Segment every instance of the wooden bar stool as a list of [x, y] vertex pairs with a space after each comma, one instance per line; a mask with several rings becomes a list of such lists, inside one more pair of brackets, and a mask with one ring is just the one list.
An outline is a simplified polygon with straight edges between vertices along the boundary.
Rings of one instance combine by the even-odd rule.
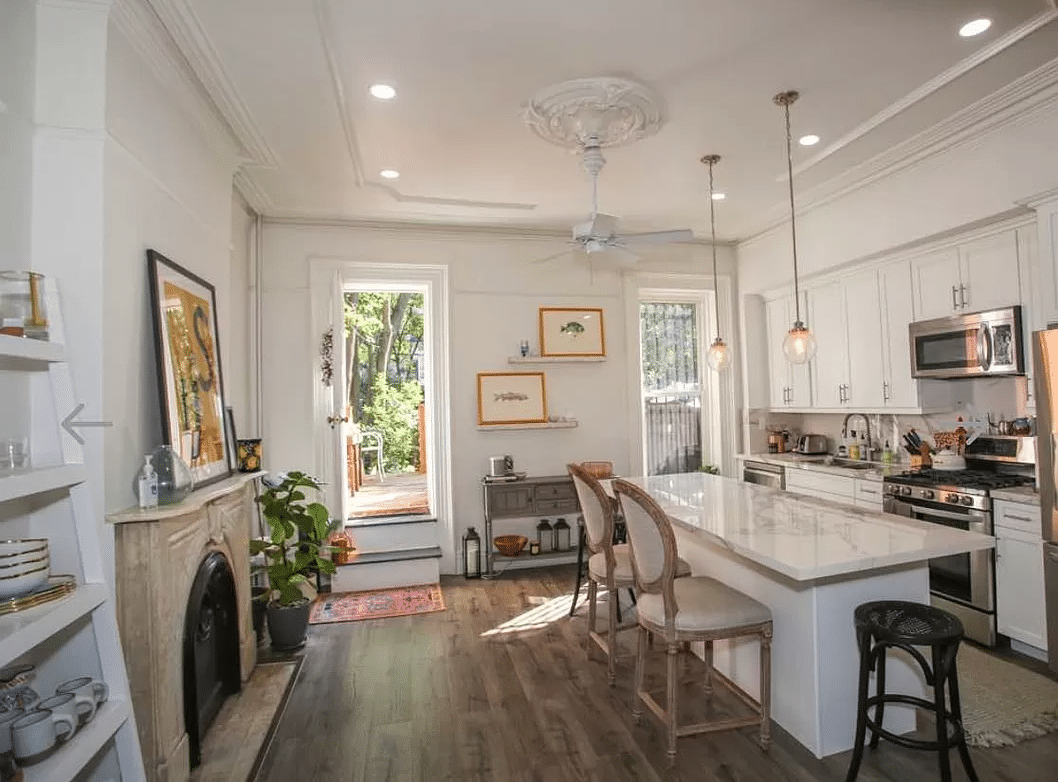
[[[880, 737], [904, 747], [937, 752], [942, 782], [951, 782], [950, 748], [957, 748], [968, 778], [973, 782], [979, 781], [969, 754], [962, 722], [956, 663], [958, 648], [964, 634], [962, 623], [955, 615], [929, 605], [904, 601], [873, 601], [855, 608], [854, 617], [860, 654], [859, 687], [855, 744], [846, 782], [853, 782], [857, 777], [862, 758], [866, 730], [871, 729], [870, 747], [876, 749]], [[933, 701], [910, 695], [886, 692], [885, 677], [886, 651], [891, 648], [901, 649], [910, 654], [921, 667], [927, 682], [934, 690]], [[933, 741], [909, 738], [883, 729], [884, 709], [886, 702], [910, 705], [933, 712], [937, 738]], [[870, 671], [876, 670], [877, 694], [868, 698]], [[932, 659], [930, 664], [916, 647], [929, 647]], [[867, 716], [871, 706], [875, 708], [874, 719]], [[946, 686], [950, 700], [949, 708], [945, 694]]]
[[[637, 607], [639, 632], [632, 714], [640, 722], [643, 703], [667, 730], [669, 764], [675, 765], [677, 737], [750, 726], [759, 726], [760, 746], [767, 751], [770, 745], [770, 655], [773, 624], [770, 610], [758, 601], [714, 579], [706, 577], [676, 578], [678, 558], [674, 533], [667, 515], [650, 496], [636, 485], [616, 478], [613, 485], [625, 517], [631, 548], [631, 558], [639, 596]], [[706, 650], [705, 693], [711, 697], [713, 679], [727, 688], [755, 712], [751, 717], [725, 719], [680, 726], [677, 719], [678, 693], [677, 658], [681, 645], [703, 640]], [[760, 699], [756, 700], [712, 666], [712, 645], [714, 641], [755, 635], [760, 641]], [[644, 672], [648, 633], [663, 638], [667, 648], [667, 689], [666, 708], [662, 707], [644, 687]]]
[[[585, 537], [591, 555], [588, 560], [589, 639], [597, 644], [607, 655], [609, 685], [614, 686], [616, 678], [616, 632], [635, 628], [637, 624], [620, 625], [617, 614], [618, 590], [626, 588], [631, 590], [635, 583], [628, 544], [613, 544], [614, 516], [614, 505], [597, 478], [579, 464], [571, 463], [567, 468], [576, 488], [584, 520]], [[600, 583], [607, 589], [608, 619], [606, 636], [597, 631], [597, 596]], [[691, 567], [680, 559], [676, 565], [680, 575], [688, 575]]]

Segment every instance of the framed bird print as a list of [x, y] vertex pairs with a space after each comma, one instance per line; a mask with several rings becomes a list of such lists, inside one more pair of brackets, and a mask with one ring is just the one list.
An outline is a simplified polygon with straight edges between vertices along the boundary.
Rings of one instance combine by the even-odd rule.
[[153, 250], [147, 250], [148, 272], [153, 313], [156, 359], [161, 407], [163, 441], [172, 447], [190, 467], [196, 488], [231, 476], [233, 467], [230, 460], [229, 433], [226, 423], [217, 319], [215, 290], [211, 284]]
[[541, 357], [602, 357], [606, 356], [603, 316], [603, 309], [597, 308], [540, 307], [539, 312], [539, 331]]

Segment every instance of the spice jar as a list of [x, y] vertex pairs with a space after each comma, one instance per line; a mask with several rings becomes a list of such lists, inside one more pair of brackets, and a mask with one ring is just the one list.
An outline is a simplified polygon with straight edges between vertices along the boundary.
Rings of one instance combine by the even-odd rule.
[[48, 324], [44, 296], [44, 276], [34, 272], [20, 271], [2, 271], [0, 275], [0, 333], [15, 336], [22, 336], [46, 340], [48, 336]]

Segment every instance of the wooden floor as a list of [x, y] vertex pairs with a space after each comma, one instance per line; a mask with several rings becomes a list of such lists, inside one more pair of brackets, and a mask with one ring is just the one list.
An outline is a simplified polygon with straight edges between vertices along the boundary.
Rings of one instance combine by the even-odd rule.
[[[496, 581], [443, 580], [447, 611], [410, 617], [313, 626], [300, 675], [259, 773], [260, 782], [444, 780], [560, 782], [564, 780], [689, 780], [745, 782], [844, 780], [848, 754], [819, 761], [775, 725], [771, 751], [761, 752], [750, 730], [679, 739], [677, 767], [667, 770], [663, 733], [648, 716], [636, 727], [630, 713], [631, 657], [624, 658], [615, 688], [608, 688], [602, 654], [586, 647], [586, 611], [568, 618], [571, 567], [511, 572]], [[971, 751], [982, 782], [1031, 782], [1054, 779], [1058, 765], [1058, 733], [1010, 748]], [[935, 756], [883, 744], [876, 752], [867, 751], [859, 780], [901, 782], [938, 779]], [[707, 709], [691, 684], [682, 691], [683, 717], [694, 719]], [[647, 680], [663, 695], [663, 655], [655, 651]], [[622, 641], [630, 653], [635, 633], [626, 633]], [[701, 662], [689, 660], [689, 675], [701, 671]], [[720, 698], [717, 712], [736, 707]], [[953, 752], [957, 780], [965, 779]]]

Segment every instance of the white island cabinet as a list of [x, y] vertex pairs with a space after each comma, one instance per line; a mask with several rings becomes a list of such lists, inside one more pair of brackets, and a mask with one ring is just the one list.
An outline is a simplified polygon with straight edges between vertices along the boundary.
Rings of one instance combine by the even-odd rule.
[[[772, 681], [772, 711], [775, 721], [819, 758], [846, 751], [853, 745], [857, 698], [858, 656], [852, 613], [860, 603], [887, 598], [929, 603], [928, 559], [994, 547], [993, 537], [851, 507], [711, 475], [698, 473], [628, 479], [647, 490], [663, 507], [675, 526], [681, 556], [690, 563], [694, 574], [713, 576], [768, 606], [773, 613]], [[715, 666], [755, 697], [759, 692], [759, 663], [756, 645], [745, 640], [715, 644]], [[926, 685], [917, 666], [903, 653], [891, 653], [886, 666], [889, 691], [923, 696]], [[915, 712], [908, 707], [886, 707], [885, 728], [901, 734], [915, 729]]]

